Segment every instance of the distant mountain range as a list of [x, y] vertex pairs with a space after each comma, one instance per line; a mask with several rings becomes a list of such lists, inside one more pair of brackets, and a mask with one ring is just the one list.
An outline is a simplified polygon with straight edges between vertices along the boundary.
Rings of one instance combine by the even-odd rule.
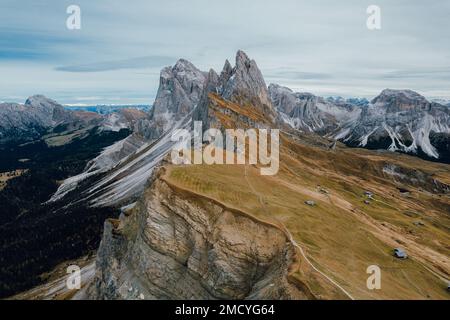
[[[266, 93], [267, 104], [271, 104], [282, 121], [297, 130], [312, 132], [341, 141], [350, 146], [404, 152], [443, 162], [450, 162], [450, 109], [443, 100], [429, 101], [419, 94], [410, 90], [384, 90], [370, 102], [364, 98], [321, 97], [308, 93], [299, 93], [272, 83]], [[12, 103], [0, 103], [0, 142], [12, 139], [26, 140], [43, 134], [48, 128], [63, 125], [80, 126], [97, 122], [106, 129], [114, 129], [129, 127], [125, 114], [134, 110], [148, 114], [148, 116], [140, 116], [138, 120], [141, 133], [147, 137], [154, 139], [160, 136], [193, 109], [196, 104], [200, 102], [202, 88], [207, 84], [208, 74], [199, 70], [189, 62], [182, 59], [176, 63], [174, 67], [164, 69], [161, 74], [161, 84], [153, 107], [149, 105], [109, 105], [77, 106], [63, 106], [43, 96], [31, 96], [23, 105]], [[226, 74], [234, 72], [228, 64], [217, 81], [222, 81]], [[142, 124], [148, 120], [154, 124]], [[99, 117], [89, 113], [97, 113]]]
[[117, 112], [123, 109], [134, 109], [146, 112], [149, 112], [151, 108], [151, 105], [139, 104], [128, 104], [120, 105], [116, 104], [110, 105], [100, 104], [102, 105], [85, 105], [81, 106], [77, 105], [63, 105], [64, 109], [75, 111], [86, 111], [93, 112], [101, 114], [108, 114], [112, 113]]
[[10, 142], [27, 142], [55, 132], [74, 131], [91, 127], [98, 127], [98, 130], [103, 130], [118, 131], [125, 128], [130, 129], [135, 125], [137, 121], [147, 117], [148, 106], [143, 105], [135, 106], [106, 106], [106, 105], [87, 107], [70, 107], [64, 106], [42, 95], [35, 95], [28, 98], [24, 104], [12, 103], [4, 103], [0, 104], [0, 144]]
[[383, 149], [408, 153], [448, 163], [450, 162], [450, 107], [435, 102], [431, 102], [421, 95], [411, 90], [396, 90], [386, 89], [371, 101], [348, 99], [326, 99], [307, 93], [296, 93], [287, 88], [276, 85], [270, 85], [269, 90], [273, 103], [284, 122], [296, 129], [312, 132], [341, 141], [349, 146], [373, 149]]

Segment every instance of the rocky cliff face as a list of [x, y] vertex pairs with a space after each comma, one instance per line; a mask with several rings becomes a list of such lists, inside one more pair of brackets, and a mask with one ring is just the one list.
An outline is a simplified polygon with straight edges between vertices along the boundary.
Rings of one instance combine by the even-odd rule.
[[[215, 71], [211, 69], [208, 74], [203, 92], [198, 105], [193, 114], [193, 121], [203, 121], [205, 131], [208, 127], [223, 128], [227, 127], [221, 120], [217, 118], [217, 112], [222, 113], [222, 116], [230, 117], [229, 122], [237, 128], [255, 127], [268, 127], [268, 123], [274, 125], [278, 120], [278, 116], [269, 97], [269, 92], [262, 75], [255, 61], [250, 59], [243, 51], [238, 51], [236, 55], [235, 64], [233, 68], [227, 59], [219, 77]], [[235, 108], [214, 108], [219, 100], [225, 101], [230, 106], [234, 104]]]
[[221, 77], [224, 82], [221, 93], [224, 98], [239, 103], [242, 98], [251, 101], [257, 98], [261, 104], [269, 106], [271, 105], [266, 84], [262, 75], [255, 61], [250, 59], [243, 51], [239, 50], [236, 55], [236, 62], [235, 67], [231, 70], [228, 61], [225, 64]]
[[154, 175], [152, 183], [136, 206], [130, 211], [123, 213], [120, 220], [106, 221], [104, 235], [98, 252], [96, 280], [90, 291], [91, 298], [100, 299], [299, 299], [311, 297], [310, 293], [289, 282], [289, 268], [296, 263], [297, 258], [295, 249], [285, 234], [277, 228], [206, 198], [202, 198], [185, 190], [181, 190], [164, 180], [164, 168]]
[[147, 130], [142, 130], [147, 138], [154, 139], [158, 138], [172, 126], [176, 122], [182, 119], [192, 111], [197, 106], [204, 88], [206, 80], [206, 74], [196, 68], [193, 64], [186, 60], [181, 59], [172, 67], [166, 67], [161, 71], [159, 88], [157, 94], [150, 116], [150, 123], [148, 123]]

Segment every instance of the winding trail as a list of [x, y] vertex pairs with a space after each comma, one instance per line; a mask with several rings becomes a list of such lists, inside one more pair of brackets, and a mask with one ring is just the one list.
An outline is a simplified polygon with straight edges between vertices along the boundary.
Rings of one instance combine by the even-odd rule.
[[[275, 219], [280, 225], [284, 230], [283, 230], [288, 236], [290, 241], [299, 251], [305, 260], [311, 267], [311, 268], [317, 272], [321, 275], [336, 287], [342, 291], [350, 300], [355, 300], [353, 296], [340, 285], [335, 281], [317, 268], [308, 258], [305, 253], [303, 249], [293, 238], [291, 234], [283, 223], [274, 217], [272, 215], [271, 218]], [[247, 163], [244, 166], [244, 176], [247, 183], [249, 187], [256, 197], [258, 198], [262, 208], [268, 216], [269, 212], [264, 202], [264, 199], [262, 195], [256, 191], [256, 190], [250, 182], [248, 178], [247, 171]]]

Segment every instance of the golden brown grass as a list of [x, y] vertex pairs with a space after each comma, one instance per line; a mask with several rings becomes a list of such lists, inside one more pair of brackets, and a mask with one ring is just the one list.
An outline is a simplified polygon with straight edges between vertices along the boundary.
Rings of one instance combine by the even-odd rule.
[[[321, 271], [338, 283], [357, 299], [449, 299], [445, 281], [449, 276], [450, 235], [449, 230], [449, 195], [437, 195], [408, 186], [412, 193], [408, 196], [401, 195], [397, 189], [398, 183], [382, 173], [384, 163], [393, 163], [433, 173], [441, 182], [448, 181], [450, 175], [448, 165], [431, 163], [406, 156], [339, 147], [337, 151], [329, 151], [322, 148], [294, 142], [283, 136], [279, 172], [276, 176], [261, 176], [258, 167], [246, 165], [210, 165], [168, 166], [164, 179], [181, 188], [215, 200], [286, 229], [303, 249], [311, 262]], [[293, 276], [306, 282], [315, 295], [322, 298], [346, 298], [342, 293], [302, 260]], [[382, 290], [367, 290], [367, 267], [373, 263], [382, 269]], [[392, 249], [397, 246], [405, 248], [410, 256], [408, 260], [398, 260], [392, 256]], [[369, 205], [365, 204], [364, 190], [371, 190], [376, 195]], [[314, 200], [317, 205], [312, 207], [304, 204], [305, 200]], [[423, 226], [413, 225], [418, 221], [423, 221]], [[417, 214], [411, 217], [408, 212]]]

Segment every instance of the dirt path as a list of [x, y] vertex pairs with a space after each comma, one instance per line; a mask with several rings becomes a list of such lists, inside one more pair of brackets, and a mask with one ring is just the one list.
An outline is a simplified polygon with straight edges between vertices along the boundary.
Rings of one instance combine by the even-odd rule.
[[[339, 289], [347, 296], [352, 300], [355, 300], [354, 297], [335, 281], [328, 276], [317, 268], [311, 262], [306, 255], [303, 249], [293, 238], [291, 234], [282, 222], [277, 219], [273, 216], [270, 216], [270, 218], [274, 219], [281, 225], [284, 230], [285, 234], [287, 234], [291, 243], [297, 248], [302, 256], [305, 260], [311, 267], [314, 270], [321, 275], [331, 283]], [[254, 189], [253, 185], [249, 181], [247, 173], [247, 165], [244, 165], [244, 176], [247, 183], [249, 187], [256, 197], [258, 198], [262, 208], [266, 214], [270, 214], [264, 202], [264, 197]], [[306, 189], [302, 191], [306, 191]]]

